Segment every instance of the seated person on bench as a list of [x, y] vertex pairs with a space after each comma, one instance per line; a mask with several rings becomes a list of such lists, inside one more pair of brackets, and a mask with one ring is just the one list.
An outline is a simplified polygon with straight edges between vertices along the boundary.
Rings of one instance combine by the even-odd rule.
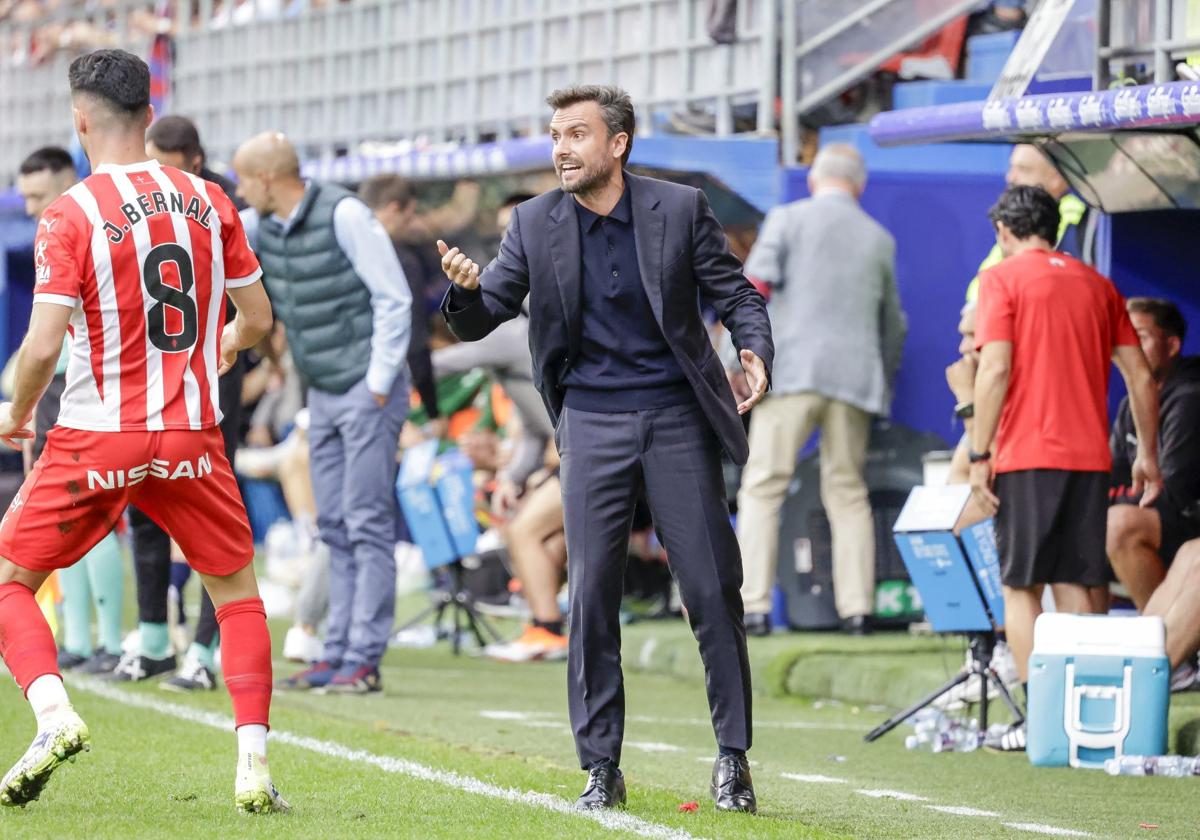
[[1145, 611], [1152, 596], [1163, 581], [1182, 544], [1200, 537], [1200, 357], [1182, 357], [1181, 350], [1187, 325], [1177, 306], [1167, 301], [1149, 298], [1131, 298], [1126, 305], [1159, 389], [1159, 460], [1165, 485], [1162, 494], [1151, 507], [1141, 508], [1130, 494], [1130, 468], [1137, 451], [1137, 438], [1127, 398], [1121, 403], [1110, 438], [1113, 461], [1106, 543], [1108, 557], [1118, 580], [1126, 588], [1139, 611]]

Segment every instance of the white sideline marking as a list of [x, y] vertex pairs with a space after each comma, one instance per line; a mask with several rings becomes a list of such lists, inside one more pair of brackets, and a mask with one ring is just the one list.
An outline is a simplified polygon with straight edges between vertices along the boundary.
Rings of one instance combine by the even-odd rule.
[[839, 784], [846, 783], [847, 780], [841, 778], [831, 777], [819, 774], [780, 773], [781, 777], [787, 779], [804, 783], [825, 784]]
[[929, 798], [900, 791], [881, 789], [860, 789], [855, 792], [871, 798], [884, 799], [892, 799], [900, 801], [919, 802], [927, 802]]
[[1005, 822], [1004, 826], [1017, 830], [1041, 834], [1068, 837], [1091, 837], [1092, 835], [1086, 832], [1079, 831], [1035, 823], [1019, 823]]
[[667, 752], [671, 753], [678, 752], [684, 752], [683, 748], [674, 745], [658, 742], [625, 741], [623, 746], [649, 752]]
[[931, 810], [947, 814], [959, 816], [989, 818], [998, 818], [1001, 814], [994, 812], [963, 806], [952, 806], [926, 805], [925, 807]]
[[[531, 791], [524, 792], [491, 784], [456, 772], [438, 769], [405, 759], [377, 755], [333, 742], [273, 729], [271, 733], [271, 741], [297, 747], [325, 756], [373, 766], [385, 771], [439, 784], [473, 794], [544, 809], [567, 815], [591, 820], [612, 831], [622, 831], [657, 840], [698, 840], [694, 836], [684, 831], [616, 811], [576, 811], [571, 802], [553, 795]], [[149, 710], [185, 721], [232, 732], [235, 723], [228, 717], [123, 691], [89, 678], [71, 678], [71, 686], [126, 706]]]
[[[697, 762], [706, 764], [710, 766], [714, 764], [716, 756], [712, 754], [695, 757]], [[758, 760], [752, 759], [748, 759], [749, 765], [753, 768], [761, 768], [761, 764]]]
[[530, 715], [523, 712], [499, 710], [483, 710], [478, 713], [482, 718], [504, 721], [524, 721], [529, 720]]
[[[804, 730], [862, 731], [863, 725], [839, 723], [820, 723], [808, 721], [766, 721], [754, 720], [755, 728], [770, 728]], [[534, 712], [510, 710], [482, 710], [477, 714], [488, 719], [510, 721], [526, 721], [539, 718], [558, 718], [562, 716], [552, 712]], [[626, 722], [662, 725], [689, 725], [711, 727], [712, 723], [710, 719], [690, 718], [673, 718], [639, 715], [626, 715]]]

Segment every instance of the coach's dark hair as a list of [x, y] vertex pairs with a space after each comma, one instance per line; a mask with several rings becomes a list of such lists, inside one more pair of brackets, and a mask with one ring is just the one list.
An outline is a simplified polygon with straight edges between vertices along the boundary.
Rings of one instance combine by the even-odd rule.
[[556, 90], [547, 97], [546, 102], [556, 110], [584, 102], [595, 102], [600, 106], [610, 139], [620, 133], [626, 133], [628, 138], [626, 148], [621, 161], [623, 167], [627, 162], [632, 149], [636, 124], [635, 113], [631, 98], [627, 92], [617, 86], [603, 85], [576, 85]]
[[1149, 315], [1153, 318], [1155, 325], [1167, 335], [1177, 337], [1182, 344], [1185, 338], [1187, 330], [1187, 322], [1178, 307], [1173, 303], [1164, 299], [1148, 297], [1133, 297], [1128, 300], [1126, 305], [1128, 313], [1137, 313]]
[[167, 115], [156, 120], [147, 131], [146, 139], [164, 152], [181, 153], [189, 157], [204, 156], [198, 131], [194, 123], [186, 117], [179, 115]]
[[400, 175], [386, 173], [373, 176], [362, 183], [359, 188], [358, 193], [362, 201], [370, 208], [374, 210], [382, 209], [392, 203], [396, 203], [400, 208], [405, 209], [417, 198], [410, 182]]
[[19, 166], [19, 174], [28, 175], [47, 170], [54, 174], [69, 170], [75, 172], [75, 164], [70, 154], [65, 149], [55, 146], [47, 146], [38, 149], [27, 156]]
[[118, 114], [129, 117], [140, 114], [150, 103], [150, 73], [147, 64], [135, 55], [119, 49], [104, 49], [80, 56], [71, 63], [68, 75], [72, 94], [88, 94], [104, 100]]
[[994, 206], [988, 212], [989, 219], [996, 225], [1003, 223], [1017, 239], [1022, 240], [1037, 237], [1053, 245], [1057, 243], [1060, 215], [1057, 201], [1045, 190], [1036, 186], [1013, 186], [1006, 189]]

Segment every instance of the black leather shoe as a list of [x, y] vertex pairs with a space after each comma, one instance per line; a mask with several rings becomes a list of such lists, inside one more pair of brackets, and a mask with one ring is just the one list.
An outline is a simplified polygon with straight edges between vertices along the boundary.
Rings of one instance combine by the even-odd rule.
[[772, 631], [772, 627], [769, 615], [764, 613], [747, 613], [744, 618], [744, 622], [747, 635], [753, 637], [765, 637], [770, 635]]
[[870, 617], [863, 615], [849, 617], [842, 620], [841, 628], [843, 633], [853, 636], [863, 636], [871, 633]]
[[714, 766], [711, 787], [711, 793], [718, 810], [753, 813], [757, 812], [756, 796], [753, 787], [748, 760], [744, 754], [719, 756]]
[[613, 762], [605, 762], [589, 770], [589, 777], [587, 786], [576, 802], [576, 808], [580, 810], [592, 810], [624, 807], [626, 803], [626, 790], [623, 775]]

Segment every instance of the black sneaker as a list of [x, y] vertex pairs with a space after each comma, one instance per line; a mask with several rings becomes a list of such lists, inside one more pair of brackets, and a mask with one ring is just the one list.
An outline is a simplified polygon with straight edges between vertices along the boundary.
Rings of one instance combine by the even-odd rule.
[[142, 681], [174, 671], [176, 667], [176, 659], [173, 654], [161, 659], [157, 659], [138, 653], [126, 653], [121, 657], [110, 678], [115, 681]]
[[215, 676], [211, 670], [194, 657], [188, 655], [183, 664], [172, 678], [160, 684], [160, 689], [182, 693], [215, 690], [216, 686]]
[[100, 676], [111, 674], [121, 662], [121, 655], [102, 650], [96, 653], [83, 664], [79, 670], [84, 674]]
[[88, 661], [88, 657], [81, 656], [64, 649], [60, 649], [57, 656], [57, 667], [61, 671], [73, 670], [81, 666]]

